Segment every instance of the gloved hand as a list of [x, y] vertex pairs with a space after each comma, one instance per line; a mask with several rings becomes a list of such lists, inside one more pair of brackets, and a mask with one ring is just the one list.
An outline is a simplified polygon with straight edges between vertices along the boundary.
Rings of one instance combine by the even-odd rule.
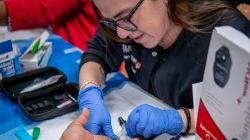
[[91, 87], [89, 87], [80, 91], [79, 94], [78, 99], [79, 109], [80, 113], [84, 107], [88, 108], [90, 111], [90, 115], [89, 120], [85, 126], [86, 129], [92, 133], [95, 134], [103, 133], [105, 135], [111, 138], [112, 139], [116, 139], [117, 137], [114, 133], [112, 129], [111, 122], [111, 118], [109, 113], [104, 103], [103, 98], [103, 94], [102, 90], [97, 87], [93, 86]]
[[176, 135], [180, 133], [183, 127], [183, 122], [181, 117], [178, 111], [176, 110], [164, 110], [145, 104], [141, 105], [133, 110], [130, 114], [127, 121], [126, 126], [127, 135], [131, 137], [136, 137], [134, 136], [142, 135], [143, 137], [148, 138], [165, 133]]
[[105, 136], [99, 135], [94, 135], [89, 132], [85, 129], [83, 127], [88, 120], [89, 115], [89, 111], [86, 107], [82, 112], [80, 116], [71, 123], [63, 133], [60, 139], [61, 140], [94, 140], [109, 140], [111, 139]]

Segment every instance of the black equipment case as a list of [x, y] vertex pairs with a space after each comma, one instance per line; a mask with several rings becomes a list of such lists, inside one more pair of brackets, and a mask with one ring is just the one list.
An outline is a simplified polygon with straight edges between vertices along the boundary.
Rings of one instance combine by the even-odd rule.
[[[28, 116], [30, 118], [35, 121], [39, 121], [52, 118], [72, 111], [76, 110], [78, 106], [77, 103], [77, 98], [79, 90], [77, 84], [66, 84], [67, 79], [65, 75], [59, 70], [55, 68], [51, 67], [42, 68], [30, 71], [4, 79], [0, 82], [0, 86], [4, 93], [13, 101], [17, 103]], [[54, 82], [47, 82], [52, 81]]]

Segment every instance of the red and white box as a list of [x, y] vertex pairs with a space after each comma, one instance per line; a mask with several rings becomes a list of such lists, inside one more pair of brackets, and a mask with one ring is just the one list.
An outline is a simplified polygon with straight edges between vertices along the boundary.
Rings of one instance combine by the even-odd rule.
[[250, 140], [250, 87], [249, 89], [250, 81], [250, 39], [242, 33], [231, 27], [225, 26], [216, 28], [213, 32], [208, 54], [205, 72], [203, 82], [198, 110], [198, 114], [196, 128], [196, 132], [199, 138], [206, 140], [220, 140], [225, 139]]

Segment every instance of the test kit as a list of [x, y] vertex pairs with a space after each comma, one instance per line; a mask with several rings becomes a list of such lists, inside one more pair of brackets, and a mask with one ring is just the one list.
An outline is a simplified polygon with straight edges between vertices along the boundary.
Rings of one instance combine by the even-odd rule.
[[47, 66], [47, 64], [51, 55], [52, 55], [52, 42], [47, 42], [46, 40], [48, 39], [49, 35], [48, 31], [44, 31], [39, 37], [35, 39], [32, 43], [20, 58], [20, 60], [19, 60], [21, 65], [22, 71], [23, 72], [35, 69], [41, 68]]
[[196, 132], [201, 139], [218, 140], [225, 139], [250, 140], [250, 90], [249, 86], [250, 82], [250, 39], [237, 30], [228, 26], [215, 28], [213, 32], [208, 54], [200, 100], [196, 128]]
[[77, 84], [66, 84], [67, 79], [65, 75], [59, 70], [55, 68], [50, 67], [43, 68], [27, 72], [7, 78], [3, 79], [0, 84], [1, 88], [8, 97], [19, 105], [22, 109], [32, 120], [37, 121], [48, 119], [76, 110], [78, 106], [77, 103], [77, 98], [79, 90]]

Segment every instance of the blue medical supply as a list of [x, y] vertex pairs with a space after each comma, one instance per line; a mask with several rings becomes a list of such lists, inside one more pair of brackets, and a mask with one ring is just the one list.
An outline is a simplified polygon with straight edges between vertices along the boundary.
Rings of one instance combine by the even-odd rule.
[[16, 56], [17, 56], [17, 52], [13, 48], [11, 40], [7, 40], [9, 41], [0, 42], [0, 80], [4, 78], [12, 76], [16, 74], [20, 71], [20, 67], [19, 62]]

